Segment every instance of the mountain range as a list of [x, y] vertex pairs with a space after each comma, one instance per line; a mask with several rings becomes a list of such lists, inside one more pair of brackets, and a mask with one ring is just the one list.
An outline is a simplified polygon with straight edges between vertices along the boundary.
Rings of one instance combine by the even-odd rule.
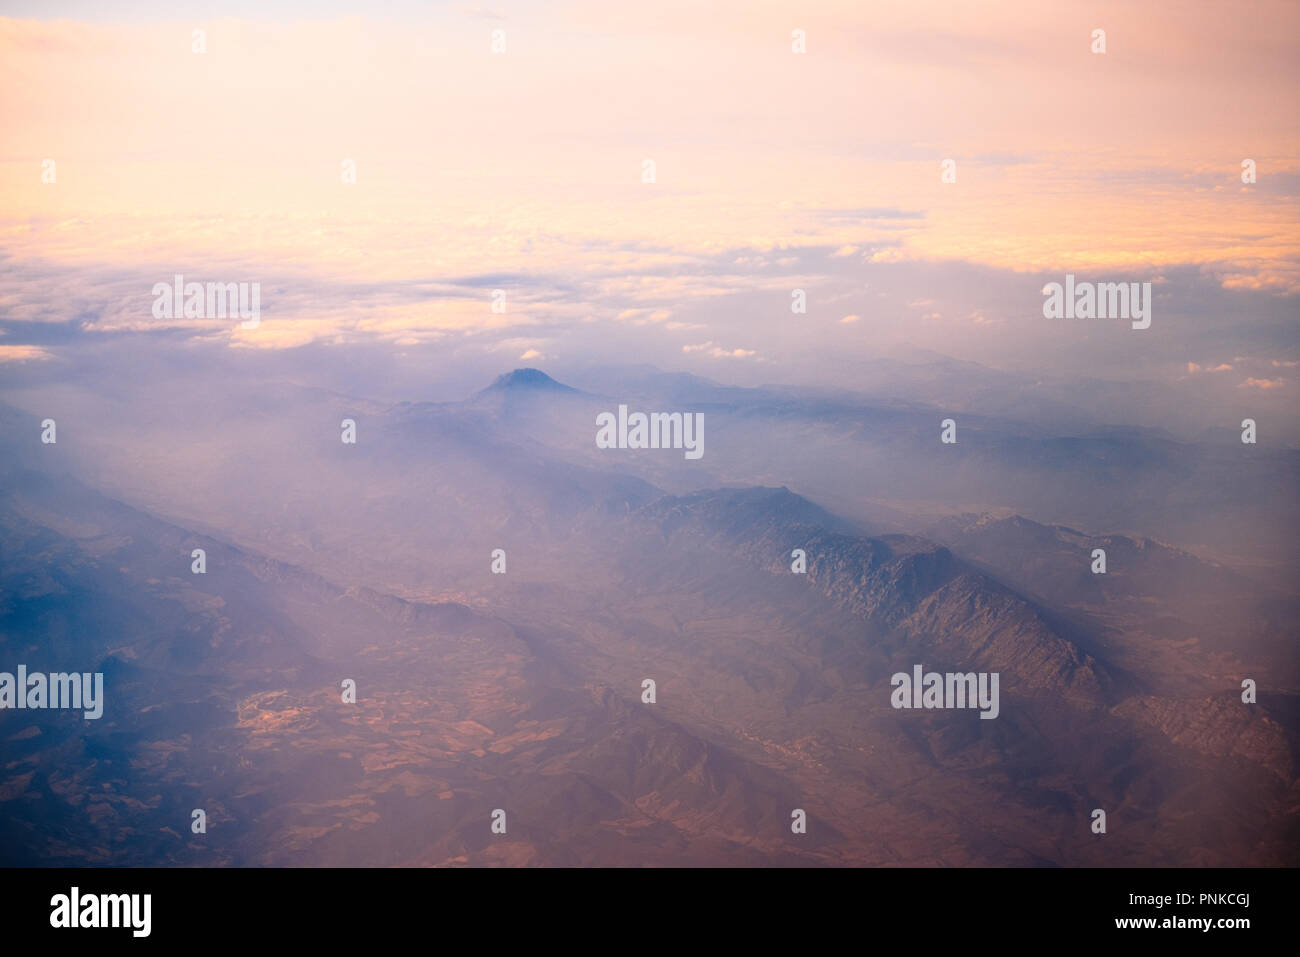
[[[114, 453], [85, 421], [62, 424], [58, 447], [40, 448], [29, 415], [11, 406], [0, 415], [0, 669], [103, 671], [108, 705], [97, 723], [61, 712], [0, 711], [3, 858], [9, 864], [464, 865], [1238, 865], [1295, 863], [1295, 596], [1257, 569], [1204, 556], [1234, 551], [1211, 536], [1187, 547], [1126, 531], [1093, 531], [1010, 513], [974, 492], [942, 509], [924, 486], [895, 497], [902, 476], [972, 477], [1020, 444], [1026, 471], [1079, 470], [1091, 452], [1045, 435], [998, 439], [1007, 423], [969, 423], [989, 444], [940, 469], [938, 423], [930, 411], [870, 407], [849, 396], [807, 397], [653, 377], [625, 396], [562, 385], [538, 370], [514, 370], [463, 402], [386, 405], [279, 384], [207, 418], [183, 407], [137, 423], [136, 457]], [[628, 400], [666, 411], [704, 412], [709, 452], [695, 464], [668, 450], [597, 450], [594, 414]], [[1001, 675], [1000, 716], [987, 722], [972, 710], [899, 710], [891, 706], [891, 675], [913, 668]], [[1185, 452], [1135, 435], [1113, 441], [1165, 451], [1108, 466], [1139, 489]], [[818, 474], [811, 484], [850, 509], [833, 508], [797, 481]], [[341, 418], [356, 421], [357, 444], [339, 441]], [[1107, 550], [1107, 573], [1090, 572], [1092, 549]], [[190, 833], [192, 809], [206, 810], [208, 832]], [[1244, 678], [1258, 681], [1258, 704], [1241, 700]], [[870, 496], [852, 493], [848, 479], [870, 475]], [[1107, 833], [1089, 830], [1095, 808], [1107, 811]], [[489, 830], [494, 810], [506, 811], [507, 834]], [[791, 832], [794, 810], [807, 812], [807, 833]], [[205, 573], [190, 570], [194, 548], [206, 553]], [[356, 703], [341, 700], [343, 681], [355, 681]], [[881, 475], [881, 450], [899, 467]]]

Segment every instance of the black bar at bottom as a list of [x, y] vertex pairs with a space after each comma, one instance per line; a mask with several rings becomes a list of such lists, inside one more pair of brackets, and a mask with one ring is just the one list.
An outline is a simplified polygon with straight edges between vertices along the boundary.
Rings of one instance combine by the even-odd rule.
[[[1155, 870], [719, 870], [318, 869], [0, 869], [0, 912], [5, 940], [76, 938], [79, 944], [117, 939], [126, 946], [291, 942], [295, 945], [424, 941], [433, 946], [579, 943], [616, 948], [637, 943], [668, 946], [702, 942], [817, 945], [829, 933], [881, 944], [900, 934], [914, 942], [963, 944], [1130, 939], [1134, 944], [1202, 940], [1224, 946], [1282, 938], [1292, 921], [1286, 913], [1295, 886], [1294, 871], [1257, 869]], [[146, 925], [143, 895], [149, 895]]]

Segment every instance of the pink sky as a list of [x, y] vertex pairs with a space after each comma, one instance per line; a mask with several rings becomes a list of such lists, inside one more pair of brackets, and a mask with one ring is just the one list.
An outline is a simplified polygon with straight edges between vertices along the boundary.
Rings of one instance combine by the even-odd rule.
[[[649, 5], [574, 3], [487, 18], [449, 10], [416, 23], [348, 19], [289, 22], [205, 21], [207, 53], [191, 52], [192, 21], [108, 24], [0, 19], [0, 116], [6, 147], [0, 161], [0, 246], [16, 262], [198, 269], [220, 279], [254, 279], [264, 269], [373, 282], [480, 273], [565, 274], [619, 308], [545, 308], [547, 321], [674, 321], [673, 302], [728, 295], [766, 280], [691, 271], [691, 261], [729, 251], [826, 247], [868, 261], [960, 260], [1014, 270], [1151, 269], [1194, 263], [1228, 286], [1300, 293], [1299, 5], [1291, 3], [994, 4], [692, 3], [670, 0]], [[522, 289], [507, 316], [487, 314], [480, 299], [449, 296], [423, 304], [301, 304], [258, 329], [255, 345], [292, 345], [342, 333], [415, 341], [448, 331], [492, 327], [525, 335], [543, 307]], [[146, 299], [104, 303], [106, 328], [154, 325]], [[0, 286], [0, 301], [22, 315], [23, 292]], [[1241, 161], [1257, 161], [1259, 184], [1241, 184]], [[506, 30], [506, 54], [489, 52], [491, 29]], [[807, 31], [807, 55], [791, 53], [791, 30]], [[957, 183], [940, 183], [940, 162], [956, 159]], [[1090, 53], [1092, 29], [1106, 30], [1107, 53]], [[342, 160], [356, 161], [358, 183], [341, 183]], [[40, 182], [42, 160], [57, 162], [57, 183]], [[657, 183], [641, 183], [642, 160], [655, 160]], [[682, 340], [684, 347], [713, 341], [706, 328]], [[845, 210], [894, 210], [875, 217], [836, 215]], [[785, 274], [770, 277], [774, 291], [792, 285]]]

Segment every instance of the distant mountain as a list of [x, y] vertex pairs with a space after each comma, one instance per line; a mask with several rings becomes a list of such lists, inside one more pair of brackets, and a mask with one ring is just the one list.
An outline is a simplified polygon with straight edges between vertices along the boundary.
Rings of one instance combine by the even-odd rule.
[[[935, 523], [924, 534], [950, 544], [966, 555], [998, 567], [1005, 577], [1039, 594], [1052, 595], [1062, 601], [1103, 601], [1125, 596], [1146, 597], [1174, 586], [1186, 598], [1229, 587], [1262, 599], [1268, 591], [1233, 570], [1154, 539], [1120, 534], [1090, 534], [1070, 527], [1036, 522], [1019, 515], [996, 517], [985, 514], [952, 516]], [[1105, 574], [1092, 574], [1092, 549], [1104, 549], [1108, 566]]]
[[754, 487], [703, 491], [681, 496], [664, 496], [642, 508], [640, 514], [661, 523], [665, 530], [671, 532], [676, 526], [691, 524], [712, 528], [736, 541], [751, 540], [771, 532], [785, 532], [793, 528], [814, 527], [827, 531], [853, 532], [852, 525], [783, 486], [779, 488]]
[[717, 543], [768, 572], [788, 576], [794, 548], [806, 552], [808, 585], [877, 629], [882, 638], [892, 633], [917, 661], [1005, 673], [1007, 686], [1024, 694], [1055, 694], [1085, 707], [1104, 704], [1114, 680], [1106, 667], [1055, 630], [1044, 610], [959, 559], [946, 548], [920, 538], [897, 535], [869, 538], [852, 533], [848, 525], [788, 489], [721, 490], [682, 497], [665, 497], [642, 508], [637, 515], [654, 520], [667, 535], [690, 534]]
[[470, 413], [488, 416], [490, 425], [514, 439], [525, 437], [531, 442], [535, 436], [545, 442], [549, 437], [575, 430], [581, 425], [583, 434], [590, 432], [594, 435], [594, 424], [590, 429], [585, 426], [594, 416], [592, 403], [600, 403], [599, 398], [559, 382], [540, 370], [533, 368], [521, 368], [498, 376], [490, 385], [469, 397], [459, 406]]
[[[679, 493], [711, 485], [788, 485], [852, 518], [875, 521], [897, 515], [893, 525], [910, 531], [940, 512], [1007, 509], [1043, 522], [1136, 531], [1183, 547], [1198, 543], [1217, 543], [1227, 560], [1260, 566], [1283, 583], [1300, 550], [1287, 530], [1296, 526], [1295, 476], [1300, 470], [1300, 451], [1273, 445], [1246, 448], [1228, 432], [1208, 435], [1203, 443], [1174, 437], [1163, 429], [1112, 425], [1034, 412], [1029, 422], [1012, 414], [1024, 408], [1024, 396], [998, 404], [972, 403], [969, 390], [955, 389], [952, 406], [933, 399], [911, 400], [905, 390], [891, 396], [804, 388], [724, 386], [691, 376], [634, 369], [625, 378], [597, 369], [587, 375], [592, 388], [649, 409], [696, 411], [706, 416], [707, 452], [691, 471], [709, 470], [709, 477], [691, 484], [672, 457], [625, 457], [619, 464], [659, 486]], [[565, 402], [551, 389], [524, 388], [503, 419], [514, 422], [526, 408], [530, 430], [569, 456], [597, 457], [586, 420], [591, 407]], [[954, 445], [939, 443], [940, 423], [951, 416], [957, 424], [959, 439]], [[500, 403], [514, 390], [483, 391]]]
[[557, 381], [542, 371], [534, 368], [521, 368], [498, 376], [488, 387], [475, 394], [472, 401], [480, 401], [499, 395], [522, 396], [531, 393], [540, 393], [554, 395], [584, 395], [580, 391]]
[[520, 368], [500, 376], [489, 386], [488, 390], [505, 390], [538, 389], [559, 392], [575, 393], [577, 390], [558, 382], [540, 370], [533, 368]]
[[[1119, 534], [1090, 534], [1064, 526], [1043, 524], [1018, 516], [961, 515], [937, 521], [925, 532], [998, 578], [1053, 607], [1085, 613], [1099, 625], [1130, 636], [1136, 630], [1179, 649], [1188, 639], [1197, 641], [1205, 650], [1269, 668], [1270, 672], [1287, 681], [1300, 680], [1300, 667], [1293, 652], [1300, 601], [1219, 564], [1153, 539]], [[1106, 556], [1106, 573], [1092, 573], [1093, 549], [1102, 549]], [[1179, 651], [1160, 672], [1180, 671], [1176, 664], [1187, 656]]]
[[1296, 781], [1296, 762], [1293, 742], [1282, 725], [1262, 709], [1241, 707], [1239, 701], [1227, 695], [1182, 699], [1166, 699], [1147, 696], [1135, 696], [1128, 699], [1116, 709], [1116, 713], [1160, 731], [1175, 743], [1210, 758], [1246, 760], [1265, 767], [1288, 786]]

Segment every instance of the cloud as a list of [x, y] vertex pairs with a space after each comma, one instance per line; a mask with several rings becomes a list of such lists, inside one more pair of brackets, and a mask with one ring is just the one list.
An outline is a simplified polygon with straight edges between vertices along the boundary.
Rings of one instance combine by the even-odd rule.
[[860, 321], [861, 317], [855, 314], [851, 314], [839, 319], [840, 323], [847, 324]]
[[53, 354], [47, 350], [38, 346], [28, 345], [0, 345], [0, 362], [24, 362], [32, 360], [45, 360], [53, 358]]
[[872, 221], [921, 220], [925, 218], [925, 213], [918, 210], [906, 210], [893, 207], [864, 207], [853, 209], [821, 209], [816, 211], [818, 216], [836, 224], [861, 225]]
[[688, 354], [699, 353], [715, 358], [751, 358], [757, 356], [757, 351], [738, 348], [729, 350], [716, 346], [713, 341], [703, 343], [683, 346], [681, 351]]
[[[810, 56], [774, 55], [773, 36], [790, 37], [784, 5], [673, 0], [649, 22], [633, 9], [581, 0], [555, 9], [511, 9], [509, 54], [487, 55], [487, 23], [437, 10], [416, 17], [332, 18], [334, 6], [294, 23], [225, 19], [208, 24], [208, 53], [196, 57], [165, 22], [0, 21], [0, 58], [9, 90], [39, 90], [39, 96], [4, 97], [6, 141], [17, 144], [0, 163], [0, 245], [23, 258], [87, 265], [151, 261], [219, 267], [273, 262], [366, 282], [413, 281], [431, 269], [454, 276], [478, 269], [563, 275], [575, 282], [656, 261], [685, 272], [722, 250], [783, 250], [783, 259], [817, 247], [849, 261], [965, 261], [1014, 270], [1207, 264], [1228, 287], [1300, 293], [1300, 243], [1294, 182], [1300, 175], [1291, 97], [1262, 97], [1259, 89], [1296, 89], [1296, 5], [1265, 2], [1256, 16], [1241, 16], [1225, 4], [1190, 18], [1162, 0], [1108, 10], [1108, 30], [1125, 38], [1123, 53], [1091, 58], [1067, 3], [983, 5], [978, 13], [929, 2], [889, 7], [831, 0], [807, 11]], [[1235, 159], [1244, 144], [1268, 162], [1256, 187], [1242, 191]], [[666, 132], [654, 149], [660, 179], [653, 192], [638, 183], [647, 130]], [[938, 194], [938, 158], [958, 157], [959, 184]], [[58, 159], [58, 182], [34, 186], [44, 156]], [[676, 299], [641, 297], [618, 308], [671, 308]], [[357, 183], [340, 183], [342, 157], [357, 159]], [[716, 36], [727, 36], [727, 69], [717, 69]], [[978, 72], [978, 95], [952, 94]], [[1100, 129], [1116, 150], [1076, 132]], [[501, 150], [502, 128], [525, 150]], [[407, 123], [410, 115], [439, 116], [438, 124]]]
[[627, 308], [620, 311], [617, 315], [617, 319], [630, 322], [635, 325], [643, 325], [659, 323], [671, 318], [673, 314], [670, 310], [645, 308]]
[[1268, 390], [1280, 388], [1284, 385], [1284, 380], [1280, 379], [1261, 379], [1250, 377], [1243, 381], [1239, 386], [1243, 388], [1254, 388], [1264, 390]]

